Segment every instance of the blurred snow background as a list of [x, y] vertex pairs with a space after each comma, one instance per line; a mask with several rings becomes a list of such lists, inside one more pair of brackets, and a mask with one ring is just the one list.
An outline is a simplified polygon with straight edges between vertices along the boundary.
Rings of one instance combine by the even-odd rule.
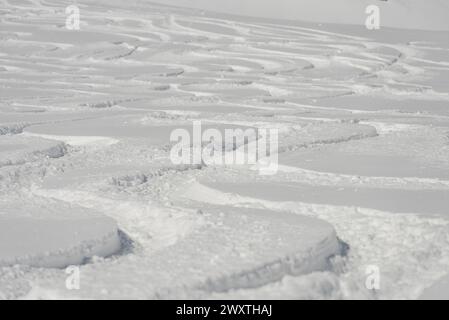
[[428, 30], [449, 30], [449, 2], [445, 0], [224, 0], [151, 0], [154, 2], [195, 8], [233, 14], [262, 17], [273, 19], [283, 19], [329, 23], [354, 24], [363, 25], [366, 17], [364, 13], [366, 7], [373, 4], [379, 6], [381, 10], [381, 25], [388, 27]]

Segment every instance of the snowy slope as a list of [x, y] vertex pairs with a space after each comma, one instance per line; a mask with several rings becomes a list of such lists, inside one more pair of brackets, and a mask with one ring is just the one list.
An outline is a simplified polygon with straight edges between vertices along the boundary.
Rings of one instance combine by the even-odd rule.
[[350, 24], [364, 26], [367, 15], [365, 11], [368, 6], [376, 5], [380, 8], [381, 20], [381, 26], [388, 27], [424, 30], [449, 30], [449, 3], [444, 0], [324, 0], [317, 1], [313, 0], [229, 0], [225, 1], [215, 0], [152, 0], [154, 2], [226, 13], [247, 16], [253, 16], [274, 19], [286, 19], [296, 21], [307, 21], [325, 23]]
[[[73, 1], [23, 0], [0, 0], [0, 213], [0, 259], [7, 266], [0, 268], [0, 298], [54, 299], [59, 298], [260, 298], [415, 299], [431, 288], [443, 287], [449, 264], [448, 174], [449, 160], [449, 42], [448, 32], [388, 29], [371, 32], [360, 25], [364, 20], [364, 0], [347, 6], [336, 5], [341, 1], [321, 1], [319, 12], [303, 2], [286, 3], [292, 22], [278, 4], [252, 6], [279, 19], [249, 18], [155, 4], [148, 1], [80, 0], [81, 30], [65, 29], [65, 7]], [[279, 128], [279, 173], [261, 177], [251, 165], [174, 165], [170, 159], [170, 133], [177, 128], [192, 132], [192, 122], [201, 120], [205, 129]], [[386, 24], [409, 28], [408, 17], [416, 19], [418, 29], [442, 28], [445, 2], [410, 2], [390, 1], [381, 4]], [[63, 269], [39, 267], [63, 267], [70, 263], [80, 264], [82, 279], [79, 292], [65, 289], [66, 274]], [[382, 288], [376, 292], [365, 287], [367, 266], [379, 266]], [[300, 22], [305, 17], [348, 23], [335, 25]], [[410, 4], [410, 16], [401, 12]], [[213, 0], [209, 8], [219, 11]]]

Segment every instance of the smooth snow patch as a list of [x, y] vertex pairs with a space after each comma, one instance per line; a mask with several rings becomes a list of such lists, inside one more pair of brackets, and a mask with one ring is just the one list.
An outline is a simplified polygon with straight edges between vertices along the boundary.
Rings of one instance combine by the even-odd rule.
[[70, 265], [82, 264], [87, 258], [95, 256], [108, 256], [118, 251], [121, 246], [116, 224], [112, 219], [97, 213], [65, 208], [61, 208], [60, 212], [55, 215], [42, 212], [34, 215], [29, 212], [25, 214], [9, 213], [0, 212], [0, 266], [25, 265], [36, 267], [61, 268]]
[[24, 136], [39, 137], [50, 140], [62, 141], [68, 145], [75, 146], [109, 146], [115, 144], [119, 142], [119, 140], [108, 137], [94, 136], [72, 136], [54, 135], [31, 133], [29, 132], [25, 132], [21, 134]]

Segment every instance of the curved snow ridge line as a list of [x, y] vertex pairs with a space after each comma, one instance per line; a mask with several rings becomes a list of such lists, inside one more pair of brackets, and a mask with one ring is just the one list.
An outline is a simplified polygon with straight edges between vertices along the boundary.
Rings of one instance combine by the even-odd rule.
[[80, 104], [80, 106], [85, 107], [97, 109], [110, 108], [116, 106], [117, 106], [122, 103], [132, 102], [144, 100], [143, 98], [129, 98], [125, 99], [120, 99], [101, 101], [102, 102], [86, 103]]
[[63, 268], [72, 265], [82, 265], [86, 260], [95, 256], [101, 256], [106, 257], [111, 255], [118, 251], [121, 245], [117, 229], [93, 240], [86, 240], [74, 245], [68, 249], [62, 249], [57, 251], [45, 252], [41, 254], [28, 255], [7, 259], [0, 259], [0, 266], [4, 267], [18, 265], [25, 265], [33, 267], [46, 268]]
[[28, 132], [23, 132], [22, 136], [37, 137], [45, 139], [50, 140], [62, 141], [64, 144], [74, 146], [90, 146], [99, 147], [110, 146], [118, 143], [120, 141], [111, 137], [97, 136], [68, 136], [56, 135], [40, 134]]
[[178, 84], [172, 84], [174, 90], [178, 92], [183, 93], [190, 95], [194, 97], [204, 98], [204, 97], [208, 98], [212, 98], [216, 97], [216, 94], [215, 93], [200, 91], [193, 90], [191, 91], [182, 89], [181, 87], [185, 86], [184, 85]]
[[392, 133], [417, 130], [424, 128], [427, 128], [427, 126], [421, 125], [402, 124], [400, 123], [392, 123], [376, 121], [361, 121], [358, 123], [371, 126], [375, 128], [379, 134], [380, 135], [384, 135]]
[[[270, 29], [278, 33], [280, 32], [282, 33], [285, 31], [297, 33], [297, 34], [307, 36], [311, 36], [315, 39], [322, 42], [327, 42], [332, 41], [335, 39], [351, 41], [351, 42], [372, 41], [372, 39], [364, 37], [350, 35], [342, 33], [339, 33], [310, 28], [304, 27], [292, 26], [283, 24], [275, 23], [261, 23], [259, 24], [252, 24], [249, 26], [258, 27], [263, 27], [267, 29]], [[244, 23], [247, 25], [249, 23]]]
[[286, 276], [296, 276], [308, 274], [314, 272], [332, 270], [331, 258], [337, 255], [342, 255], [344, 252], [344, 246], [338, 239], [335, 230], [332, 235], [324, 239], [316, 246], [304, 252], [297, 252], [278, 259], [251, 270], [245, 270], [241, 272], [216, 278], [210, 278], [197, 288], [210, 293], [218, 293], [240, 289], [254, 289], [272, 283], [279, 281]]
[[200, 170], [204, 168], [203, 164], [198, 165], [182, 165], [170, 167], [165, 167], [157, 168], [151, 171], [139, 172], [126, 174], [118, 176], [111, 177], [108, 179], [112, 185], [119, 187], [125, 187], [123, 188], [133, 187], [144, 184], [153, 179], [161, 177], [168, 175], [172, 173], [180, 173], [192, 170]]
[[[206, 31], [195, 28], [192, 26], [186, 26], [181, 23], [183, 22], [177, 22], [178, 18], [174, 14], [170, 14], [169, 20], [170, 26], [178, 30], [174, 31], [176, 32], [171, 31], [171, 33], [175, 33], [177, 35], [182, 34], [199, 36], [203, 36], [209, 39], [216, 40], [224, 39], [228, 39], [233, 42], [242, 42], [246, 40], [242, 37], [234, 35], [227, 35], [222, 33], [216, 32]], [[181, 21], [184, 19], [182, 18], [179, 20]], [[185, 22], [189, 22], [188, 20]]]
[[[362, 77], [371, 76], [386, 70], [392, 67], [399, 62], [404, 59], [405, 55], [400, 51], [398, 46], [389, 46], [382, 43], [364, 43], [365, 49], [367, 48], [372, 49], [383, 47], [389, 48], [394, 50], [398, 53], [392, 56], [388, 54], [386, 59], [384, 55], [380, 53], [364, 52], [357, 52], [360, 56], [360, 58], [355, 58], [333, 57], [340, 59], [339, 61], [345, 64], [364, 70], [358, 77]], [[350, 61], [358, 61], [365, 62], [365, 64], [376, 64], [372, 67], [358, 64]], [[367, 58], [368, 60], [362, 59]]]
[[[324, 145], [344, 143], [352, 141], [360, 140], [377, 137], [379, 135], [375, 129], [370, 133], [362, 133], [364, 132], [357, 133], [344, 137], [333, 138], [325, 139], [318, 139], [313, 141], [301, 143], [302, 144], [291, 145], [280, 147], [278, 151], [280, 153], [295, 151], [299, 149], [305, 148], [318, 145]], [[281, 166], [285, 168], [289, 166]]]
[[[434, 214], [424, 218], [423, 214], [411, 212], [406, 212], [396, 213], [368, 208], [340, 205], [333, 205], [293, 201], [276, 201], [253, 197], [239, 195], [238, 193], [231, 193], [222, 191], [205, 185], [197, 181], [190, 186], [188, 191], [184, 192], [181, 196], [190, 200], [208, 203], [216, 205], [241, 205], [245, 207], [249, 205], [256, 205], [256, 209], [262, 207], [272, 210], [274, 206], [279, 205], [278, 210], [283, 204], [287, 204], [288, 206], [295, 205], [308, 209], [321, 209], [325, 210], [330, 209], [355, 210], [358, 212], [371, 212], [376, 216], [382, 215], [401, 216], [409, 216], [422, 217], [425, 221], [430, 220], [447, 225], [449, 226], [449, 220], [442, 216]], [[292, 210], [285, 210], [289, 212]]]
[[148, 29], [151, 30], [151, 34], [153, 34], [159, 37], [160, 41], [166, 43], [170, 42], [172, 40], [172, 36], [170, 35], [166, 29], [156, 26], [152, 20], [146, 22], [148, 26]]
[[133, 46], [128, 52], [111, 57], [105, 58], [106, 61], [115, 60], [121, 59], [130, 56], [139, 49], [139, 46]]
[[[193, 230], [186, 225], [186, 220], [173, 220], [173, 217], [166, 217], [168, 223], [161, 221], [165, 218], [157, 213], [158, 209], [153, 207], [146, 211], [141, 208], [133, 209], [131, 205], [123, 204], [123, 200], [110, 200], [91, 195], [87, 192], [52, 190], [37, 190], [37, 194], [52, 197], [86, 207], [99, 209], [114, 217], [120, 225], [124, 222], [133, 225], [134, 231], [125, 225], [123, 229], [142, 245], [147, 246], [138, 251], [136, 263], [142, 263], [146, 271], [142, 275], [142, 281], [153, 284], [145, 294], [145, 298], [172, 298], [183, 294], [198, 293], [203, 296], [211, 292], [220, 292], [238, 288], [253, 288], [278, 280], [287, 274], [301, 274], [321, 270], [329, 270], [329, 260], [332, 256], [341, 254], [343, 250], [332, 226], [316, 219], [287, 214], [283, 216], [270, 212], [234, 212], [225, 207], [215, 211], [207, 209], [201, 214], [188, 213], [204, 221]], [[90, 287], [82, 287], [95, 296], [96, 287], [104, 285], [100, 283]], [[176, 241], [171, 241], [166, 234], [170, 232], [170, 227], [175, 229]], [[253, 240], [258, 237], [270, 243], [264, 244]], [[135, 217], [139, 220], [133, 221], [135, 209], [142, 211]], [[88, 271], [84, 271], [85, 277], [96, 276]], [[195, 261], [190, 265], [190, 255], [196, 255]], [[242, 219], [246, 219], [251, 225], [242, 224]], [[149, 214], [155, 216], [157, 220], [148, 219]], [[144, 236], [148, 233], [152, 234], [152, 239]], [[254, 251], [254, 246], [260, 246], [259, 250]], [[184, 212], [193, 210], [180, 208]], [[235, 263], [226, 265], [229, 260]], [[167, 261], [175, 262], [167, 265]]]
[[[292, 59], [296, 61], [298, 61], [294, 59], [298, 59], [298, 55], [295, 53], [289, 51], [277, 50], [273, 48], [273, 49], [262, 48], [260, 47], [252, 46], [248, 48], [257, 53], [253, 55], [260, 56], [272, 55], [274, 54], [277, 56], [281, 56], [285, 58]], [[307, 61], [302, 59], [299, 61], [304, 62], [304, 66], [299, 64], [301, 63], [292, 61], [292, 60], [285, 60], [284, 64], [287, 64], [287, 61], [288, 61], [289, 66], [290, 65], [294, 66], [295, 71], [298, 70], [309, 70], [315, 68], [314, 64], [309, 61]], [[286, 48], [292, 48], [289, 46], [282, 46], [281, 48], [285, 49]], [[258, 55], [257, 52], [262, 53], [261, 55]], [[302, 55], [302, 57], [306, 57], [308, 56]]]
[[[322, 172], [300, 168], [279, 164], [278, 167], [279, 172], [289, 174], [289, 180], [304, 182], [304, 180], [308, 180], [315, 184], [319, 182], [321, 184], [332, 185], [346, 183], [354, 184], [355, 183], [365, 186], [376, 186], [385, 187], [386, 185], [390, 188], [404, 188], [404, 187], [416, 189], [432, 189], [430, 190], [440, 189], [444, 190], [449, 189], [449, 180], [436, 179], [432, 178], [404, 177], [380, 177], [340, 174], [328, 172]], [[297, 174], [301, 175], [296, 179], [292, 174]]]
[[32, 123], [13, 123], [11, 124], [0, 124], [0, 135], [15, 134], [19, 134], [23, 132], [23, 129], [30, 125]]
[[427, 217], [417, 214], [404, 214], [392, 213], [371, 209], [340, 206], [320, 205], [288, 201], [272, 201], [226, 193], [197, 183], [182, 195], [191, 200], [218, 205], [231, 205], [239, 207], [264, 209], [292, 213], [319, 218], [332, 224], [336, 229], [339, 235], [350, 247], [346, 276], [343, 281], [349, 281], [348, 285], [358, 287], [360, 279], [360, 267], [375, 264], [379, 266], [383, 277], [383, 290], [379, 291], [381, 298], [404, 298], [404, 292], [408, 292], [407, 298], [418, 298], [421, 292], [427, 287], [431, 285], [447, 272], [447, 266], [449, 262], [449, 220], [435, 216]]
[[54, 160], [68, 156], [70, 154], [66, 145], [62, 144], [64, 147], [65, 153], [59, 157], [53, 158], [48, 157], [48, 156], [30, 159], [32, 161], [29, 161], [16, 165], [0, 167], [0, 192], [4, 192], [5, 194], [10, 191], [24, 188], [24, 186], [29, 186], [47, 176], [50, 171], [54, 169], [50, 164], [52, 159]]
[[[87, 260], [95, 256], [107, 257], [120, 251], [122, 244], [120, 233], [114, 220], [96, 211], [83, 209], [79, 207], [67, 205], [62, 202], [27, 196], [17, 194], [2, 201], [2, 205], [0, 209], [0, 267], [9, 267], [18, 265], [35, 268], [62, 268], [72, 265], [84, 264]], [[17, 207], [17, 201], [20, 201], [21, 205]]]
[[213, 52], [220, 56], [230, 56], [238, 59], [242, 61], [246, 61], [250, 63], [253, 63], [260, 66], [260, 69], [256, 69], [252, 68], [251, 71], [255, 71], [260, 72], [260, 71], [269, 72], [275, 70], [279, 70], [283, 68], [283, 63], [281, 63], [277, 60], [259, 58], [263, 55], [258, 54], [254, 54], [249, 52], [233, 51], [228, 51], [217, 49]]
[[[437, 61], [426, 59], [415, 57], [412, 58], [414, 61], [427, 63], [431, 64], [435, 64], [441, 67], [449, 67], [449, 62], [439, 61]], [[446, 70], [448, 69], [443, 68]]]
[[[303, 108], [310, 109], [329, 111], [347, 112], [355, 114], [376, 114], [382, 112], [380, 111], [369, 111], [358, 109], [343, 108], [331, 107], [327, 107], [315, 105], [310, 105], [288, 101], [286, 101], [285, 105], [288, 106]], [[353, 91], [352, 91], [340, 94], [331, 96], [326, 96], [315, 98], [318, 99], [322, 99], [331, 98], [339, 96], [346, 96], [355, 94], [355, 92]]]
[[6, 156], [3, 156], [3, 159], [0, 160], [0, 168], [8, 166], [14, 166], [23, 165], [27, 163], [36, 161], [41, 159], [50, 158], [54, 159], [64, 157], [67, 153], [67, 147], [65, 143], [58, 143], [58, 144], [45, 148], [41, 150], [21, 150], [14, 152], [10, 154], [6, 153]]
[[169, 246], [175, 243], [182, 238], [198, 225], [203, 223], [202, 218], [198, 216], [192, 216], [190, 210], [178, 210], [175, 208], [168, 208], [146, 201], [140, 201], [132, 200], [126, 201], [103, 197], [97, 195], [93, 192], [70, 189], [36, 189], [32, 191], [34, 195], [61, 201], [74, 205], [89, 209], [94, 209], [115, 220], [121, 230], [123, 230], [142, 251], [149, 252]]
[[277, 86], [266, 84], [259, 82], [255, 83], [251, 83], [253, 84], [249, 85], [253, 88], [262, 90], [269, 93], [270, 96], [274, 98], [278, 98], [280, 97], [287, 96], [293, 93], [291, 90], [284, 89]]
[[[218, 207], [208, 207], [202, 210], [209, 222], [206, 226], [170, 248], [170, 252], [164, 252], [151, 258], [158, 268], [168, 261], [179, 259], [180, 263], [175, 263], [172, 272], [163, 276], [178, 285], [170, 286], [165, 283], [155, 288], [155, 297], [161, 299], [196, 295], [206, 297], [212, 293], [224, 292], [235, 289], [256, 288], [279, 280], [288, 275], [296, 275], [331, 269], [330, 259], [334, 256], [344, 254], [343, 246], [337, 238], [334, 228], [329, 224], [318, 219], [286, 213], [279, 213], [267, 210], [250, 209], [222, 206]], [[197, 259], [191, 264], [185, 261], [193, 251]]]

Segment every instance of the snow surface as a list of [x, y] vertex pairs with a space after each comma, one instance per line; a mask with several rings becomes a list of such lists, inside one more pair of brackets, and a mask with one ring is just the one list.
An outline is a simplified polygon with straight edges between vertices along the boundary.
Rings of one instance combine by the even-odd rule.
[[17, 165], [40, 158], [58, 158], [64, 156], [66, 151], [66, 147], [63, 143], [36, 138], [25, 138], [20, 135], [10, 137], [4, 136], [0, 136], [0, 167], [6, 166]]
[[[80, 0], [81, 31], [65, 29], [65, 9], [72, 1], [24, 0], [0, 0], [0, 299], [218, 298], [403, 299], [445, 297], [449, 259], [449, 86], [448, 4], [444, 1], [381, 1], [383, 27], [375, 32], [363, 28], [365, 1], [326, 1], [287, 0], [259, 3], [253, 17], [233, 16], [228, 13], [249, 14], [242, 5], [237, 12], [229, 11], [237, 2], [228, 1], [220, 9], [214, 1], [196, 3], [199, 7], [229, 14], [166, 6], [148, 1]], [[173, 165], [170, 160], [170, 132], [181, 127], [191, 132], [193, 122], [201, 120], [206, 128], [279, 128], [279, 173], [263, 177], [251, 166]], [[81, 273], [80, 290], [66, 290], [64, 266], [78, 263]], [[366, 267], [379, 266], [381, 290], [366, 289]], [[193, 5], [190, 1], [176, 0], [175, 4]]]
[[36, 267], [60, 268], [83, 263], [86, 259], [96, 256], [108, 256], [120, 250], [121, 245], [116, 224], [112, 219], [98, 213], [92, 212], [79, 208], [78, 209], [56, 204], [51, 208], [39, 208], [31, 207], [27, 208], [22, 204], [19, 210], [9, 208], [4, 202], [0, 214], [0, 266], [26, 265]]
[[228, 0], [224, 2], [220, 0], [154, 0], [154, 2], [173, 5], [221, 12], [231, 14], [271, 18], [329, 23], [363, 25], [366, 19], [365, 10], [369, 5], [376, 5], [380, 8], [382, 25], [389, 27], [426, 30], [449, 30], [449, 23], [447, 16], [449, 5], [446, 0], [320, 0], [318, 6], [316, 0]]
[[420, 295], [420, 299], [425, 300], [448, 300], [449, 298], [449, 276], [446, 276], [441, 279], [436, 283], [430, 287], [425, 289], [421, 296]]

